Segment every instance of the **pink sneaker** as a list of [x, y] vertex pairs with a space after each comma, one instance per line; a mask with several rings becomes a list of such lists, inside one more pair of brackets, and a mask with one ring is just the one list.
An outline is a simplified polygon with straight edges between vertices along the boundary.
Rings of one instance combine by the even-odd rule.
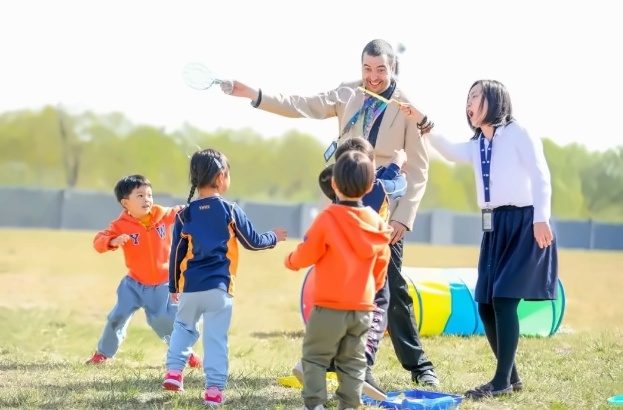
[[200, 357], [196, 354], [195, 353], [191, 353], [187, 362], [189, 367], [192, 368], [201, 368], [202, 366], [202, 361]]
[[90, 359], [85, 362], [85, 364], [92, 365], [96, 365], [105, 364], [108, 359], [106, 356], [98, 352], [96, 352]]
[[206, 405], [218, 406], [223, 404], [225, 400], [222, 392], [218, 387], [212, 386], [205, 390], [203, 397]]
[[166, 373], [165, 379], [162, 385], [164, 389], [172, 391], [183, 391], [183, 377], [182, 372], [173, 370], [171, 370]]

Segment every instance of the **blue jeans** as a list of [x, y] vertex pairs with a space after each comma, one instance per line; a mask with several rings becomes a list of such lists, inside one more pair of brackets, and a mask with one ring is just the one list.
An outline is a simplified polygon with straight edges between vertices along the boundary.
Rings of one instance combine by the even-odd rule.
[[215, 386], [222, 390], [226, 385], [228, 374], [228, 333], [231, 321], [233, 305], [233, 297], [221, 289], [213, 289], [208, 291], [181, 293], [179, 298], [178, 309], [170, 341], [166, 362], [167, 370], [183, 370], [185, 366], [192, 348], [199, 338], [199, 323], [203, 316], [203, 345], [204, 355], [203, 364], [206, 387]]
[[107, 317], [107, 322], [98, 344], [98, 352], [109, 358], [114, 357], [125, 338], [128, 324], [136, 311], [142, 307], [145, 311], [147, 322], [162, 341], [168, 342], [173, 329], [173, 324], [177, 308], [170, 302], [168, 287], [168, 283], [154, 286], [144, 285], [126, 275], [121, 281], [117, 290], [117, 302]]

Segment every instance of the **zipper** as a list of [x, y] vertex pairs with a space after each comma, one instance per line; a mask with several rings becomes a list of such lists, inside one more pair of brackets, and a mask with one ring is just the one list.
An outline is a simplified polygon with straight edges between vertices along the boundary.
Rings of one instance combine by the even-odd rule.
[[153, 231], [151, 228], [151, 223], [150, 221], [150, 226], [149, 228], [145, 227], [147, 234], [149, 247], [150, 255], [150, 259], [152, 270], [153, 279], [157, 277], [157, 270], [155, 264], [155, 257], [153, 249], [152, 241], [151, 236], [151, 231]]

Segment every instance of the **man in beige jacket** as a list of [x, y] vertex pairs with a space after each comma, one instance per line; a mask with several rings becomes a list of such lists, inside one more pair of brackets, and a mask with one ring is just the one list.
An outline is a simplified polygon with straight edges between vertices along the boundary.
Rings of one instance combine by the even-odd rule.
[[[249, 86], [235, 80], [227, 92], [233, 96], [249, 98], [253, 107], [285, 117], [296, 118], [304, 117], [318, 119], [337, 117], [340, 133], [336, 144], [355, 136], [363, 136], [374, 146], [376, 164], [386, 164], [393, 155], [395, 150], [404, 149], [408, 157], [403, 167], [407, 180], [407, 188], [404, 196], [390, 204], [390, 224], [393, 228], [390, 246], [392, 258], [388, 270], [388, 279], [384, 294], [377, 294], [378, 311], [375, 317], [367, 349], [368, 364], [372, 367], [380, 339], [387, 326], [398, 359], [404, 368], [412, 373], [412, 380], [418, 384], [438, 385], [439, 381], [429, 360], [424, 353], [415, 321], [412, 298], [409, 294], [406, 282], [401, 274], [403, 251], [403, 238], [407, 230], [412, 230], [418, 208], [426, 189], [429, 162], [427, 150], [420, 136], [417, 124], [421, 121], [411, 121], [400, 111], [398, 103], [383, 104], [381, 100], [356, 91], [359, 85], [387, 99], [410, 103], [408, 97], [398, 88], [393, 74], [396, 67], [396, 54], [388, 42], [379, 39], [369, 42], [364, 48], [362, 54], [362, 80], [343, 83], [335, 89], [312, 96], [285, 95]], [[380, 390], [369, 370], [366, 375], [366, 386]], [[335, 97], [351, 94], [348, 101]]]

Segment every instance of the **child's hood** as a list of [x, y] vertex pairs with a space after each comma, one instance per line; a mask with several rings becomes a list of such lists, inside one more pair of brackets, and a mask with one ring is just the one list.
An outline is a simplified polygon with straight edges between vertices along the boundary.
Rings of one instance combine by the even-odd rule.
[[375, 211], [368, 207], [354, 207], [343, 205], [334, 204], [325, 209], [336, 221], [336, 234], [341, 236], [345, 242], [349, 243], [357, 256], [364, 258], [369, 258], [377, 254], [384, 247], [388, 246], [391, 232], [391, 227], [382, 220]]
[[[150, 213], [150, 225], [154, 225], [160, 223], [166, 214], [166, 210], [162, 206], [154, 204], [151, 209], [149, 215]], [[119, 218], [120, 221], [129, 222], [135, 224], [140, 224], [140, 220], [132, 216], [125, 210], [123, 210]]]

